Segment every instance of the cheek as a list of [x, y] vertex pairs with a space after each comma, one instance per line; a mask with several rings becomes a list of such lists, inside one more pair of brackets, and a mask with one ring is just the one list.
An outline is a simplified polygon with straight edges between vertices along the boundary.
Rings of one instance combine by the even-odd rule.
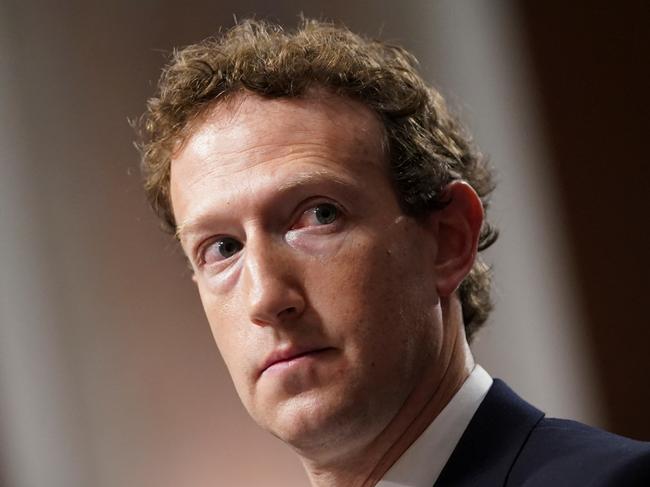
[[363, 328], [370, 328], [367, 333], [378, 327], [384, 328], [390, 324], [385, 322], [397, 319], [417, 301], [423, 300], [431, 286], [422, 270], [422, 266], [417, 255], [410, 255], [402, 248], [384, 244], [376, 239], [369, 238], [365, 239], [356, 238], [354, 244], [347, 246], [338, 253], [335, 259], [312, 266], [307, 275], [306, 289], [308, 289], [310, 302], [331, 326], [339, 326], [346, 329], [340, 332], [363, 331]]
[[240, 308], [222, 299], [217, 299], [211, 294], [200, 290], [201, 300], [214, 340], [236, 388], [240, 396], [245, 393], [245, 389], [251, 361], [247, 359], [248, 355], [257, 345], [255, 337], [247, 333], [247, 328], [242, 325], [242, 314], [236, 311]]
[[399, 349], [401, 354], [409, 354], [411, 350], [418, 347], [418, 341], [426, 340], [433, 345], [435, 331], [431, 325], [437, 298], [430, 254], [422, 243], [422, 239], [408, 228], [396, 227], [394, 231], [376, 235], [355, 236], [353, 245], [346, 245], [328, 265], [314, 267], [309, 276], [310, 302], [327, 324], [326, 332], [349, 343], [353, 341], [354, 348], [359, 354], [382, 355], [381, 349]]

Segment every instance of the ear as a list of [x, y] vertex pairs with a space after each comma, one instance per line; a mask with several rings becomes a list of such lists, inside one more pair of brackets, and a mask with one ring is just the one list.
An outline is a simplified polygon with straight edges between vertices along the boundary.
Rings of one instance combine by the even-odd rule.
[[443, 201], [449, 202], [444, 208], [432, 212], [428, 218], [433, 230], [436, 234], [437, 250], [435, 265], [436, 286], [439, 297], [447, 297], [454, 293], [473, 266], [476, 257], [479, 237], [484, 215], [482, 203], [474, 189], [467, 183], [463, 181], [454, 181], [446, 187], [442, 196]]

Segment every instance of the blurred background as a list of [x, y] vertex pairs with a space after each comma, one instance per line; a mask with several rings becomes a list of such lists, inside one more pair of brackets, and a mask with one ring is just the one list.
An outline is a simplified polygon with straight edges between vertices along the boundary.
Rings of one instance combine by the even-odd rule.
[[252, 14], [295, 26], [299, 14], [340, 20], [358, 32], [401, 43], [418, 55], [424, 75], [456, 106], [497, 169], [499, 184], [490, 215], [503, 233], [487, 257], [495, 269], [495, 312], [473, 347], [480, 363], [550, 415], [574, 418], [635, 438], [650, 439], [650, 391], [648, 385], [650, 324], [645, 306], [650, 300], [647, 89], [648, 3], [641, 1], [587, 3], [491, 1], [253, 1], [0, 1], [0, 485], [10, 487], [112, 487], [303, 486], [307, 480], [291, 451], [254, 425], [241, 407], [213, 342], [190, 276], [175, 242], [160, 232], [141, 191], [138, 158], [128, 120], [140, 114], [171, 48], [197, 41]]

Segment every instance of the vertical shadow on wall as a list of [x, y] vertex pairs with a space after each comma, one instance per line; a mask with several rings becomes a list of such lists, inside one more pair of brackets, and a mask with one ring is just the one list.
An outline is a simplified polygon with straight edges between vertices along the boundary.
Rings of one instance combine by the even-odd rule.
[[650, 330], [647, 310], [650, 266], [646, 257], [650, 244], [648, 221], [648, 184], [649, 176], [647, 148], [647, 51], [641, 47], [650, 45], [647, 23], [649, 9], [643, 1], [627, 2], [624, 9], [607, 2], [591, 3], [588, 8], [557, 2], [523, 2], [521, 9], [540, 89], [550, 149], [569, 228], [573, 256], [578, 272], [589, 337], [593, 345], [611, 429], [618, 433], [638, 438], [650, 439], [650, 390], [647, 386], [648, 350]]

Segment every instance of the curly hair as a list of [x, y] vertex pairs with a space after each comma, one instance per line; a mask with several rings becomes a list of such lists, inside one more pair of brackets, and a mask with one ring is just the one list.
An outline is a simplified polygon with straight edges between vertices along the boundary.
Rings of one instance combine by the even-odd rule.
[[[138, 123], [145, 189], [150, 203], [169, 232], [175, 232], [176, 224], [170, 200], [170, 167], [173, 154], [191, 133], [192, 123], [218, 100], [243, 90], [274, 98], [303, 96], [310, 87], [323, 87], [337, 95], [361, 101], [383, 119], [390, 158], [390, 173], [403, 211], [411, 217], [421, 217], [444, 206], [442, 191], [449, 182], [462, 179], [470, 184], [480, 197], [485, 208], [494, 186], [490, 167], [438, 92], [427, 84], [418, 73], [416, 59], [402, 47], [362, 37], [343, 27], [321, 21], [303, 20], [295, 31], [288, 32], [278, 25], [256, 20], [245, 20], [220, 35], [176, 51], [159, 78], [157, 94], [148, 100], [146, 111]], [[479, 256], [458, 290], [468, 341], [486, 320], [492, 307], [490, 296], [491, 270]], [[497, 239], [497, 231], [485, 221], [480, 233], [479, 250], [484, 250]]]

